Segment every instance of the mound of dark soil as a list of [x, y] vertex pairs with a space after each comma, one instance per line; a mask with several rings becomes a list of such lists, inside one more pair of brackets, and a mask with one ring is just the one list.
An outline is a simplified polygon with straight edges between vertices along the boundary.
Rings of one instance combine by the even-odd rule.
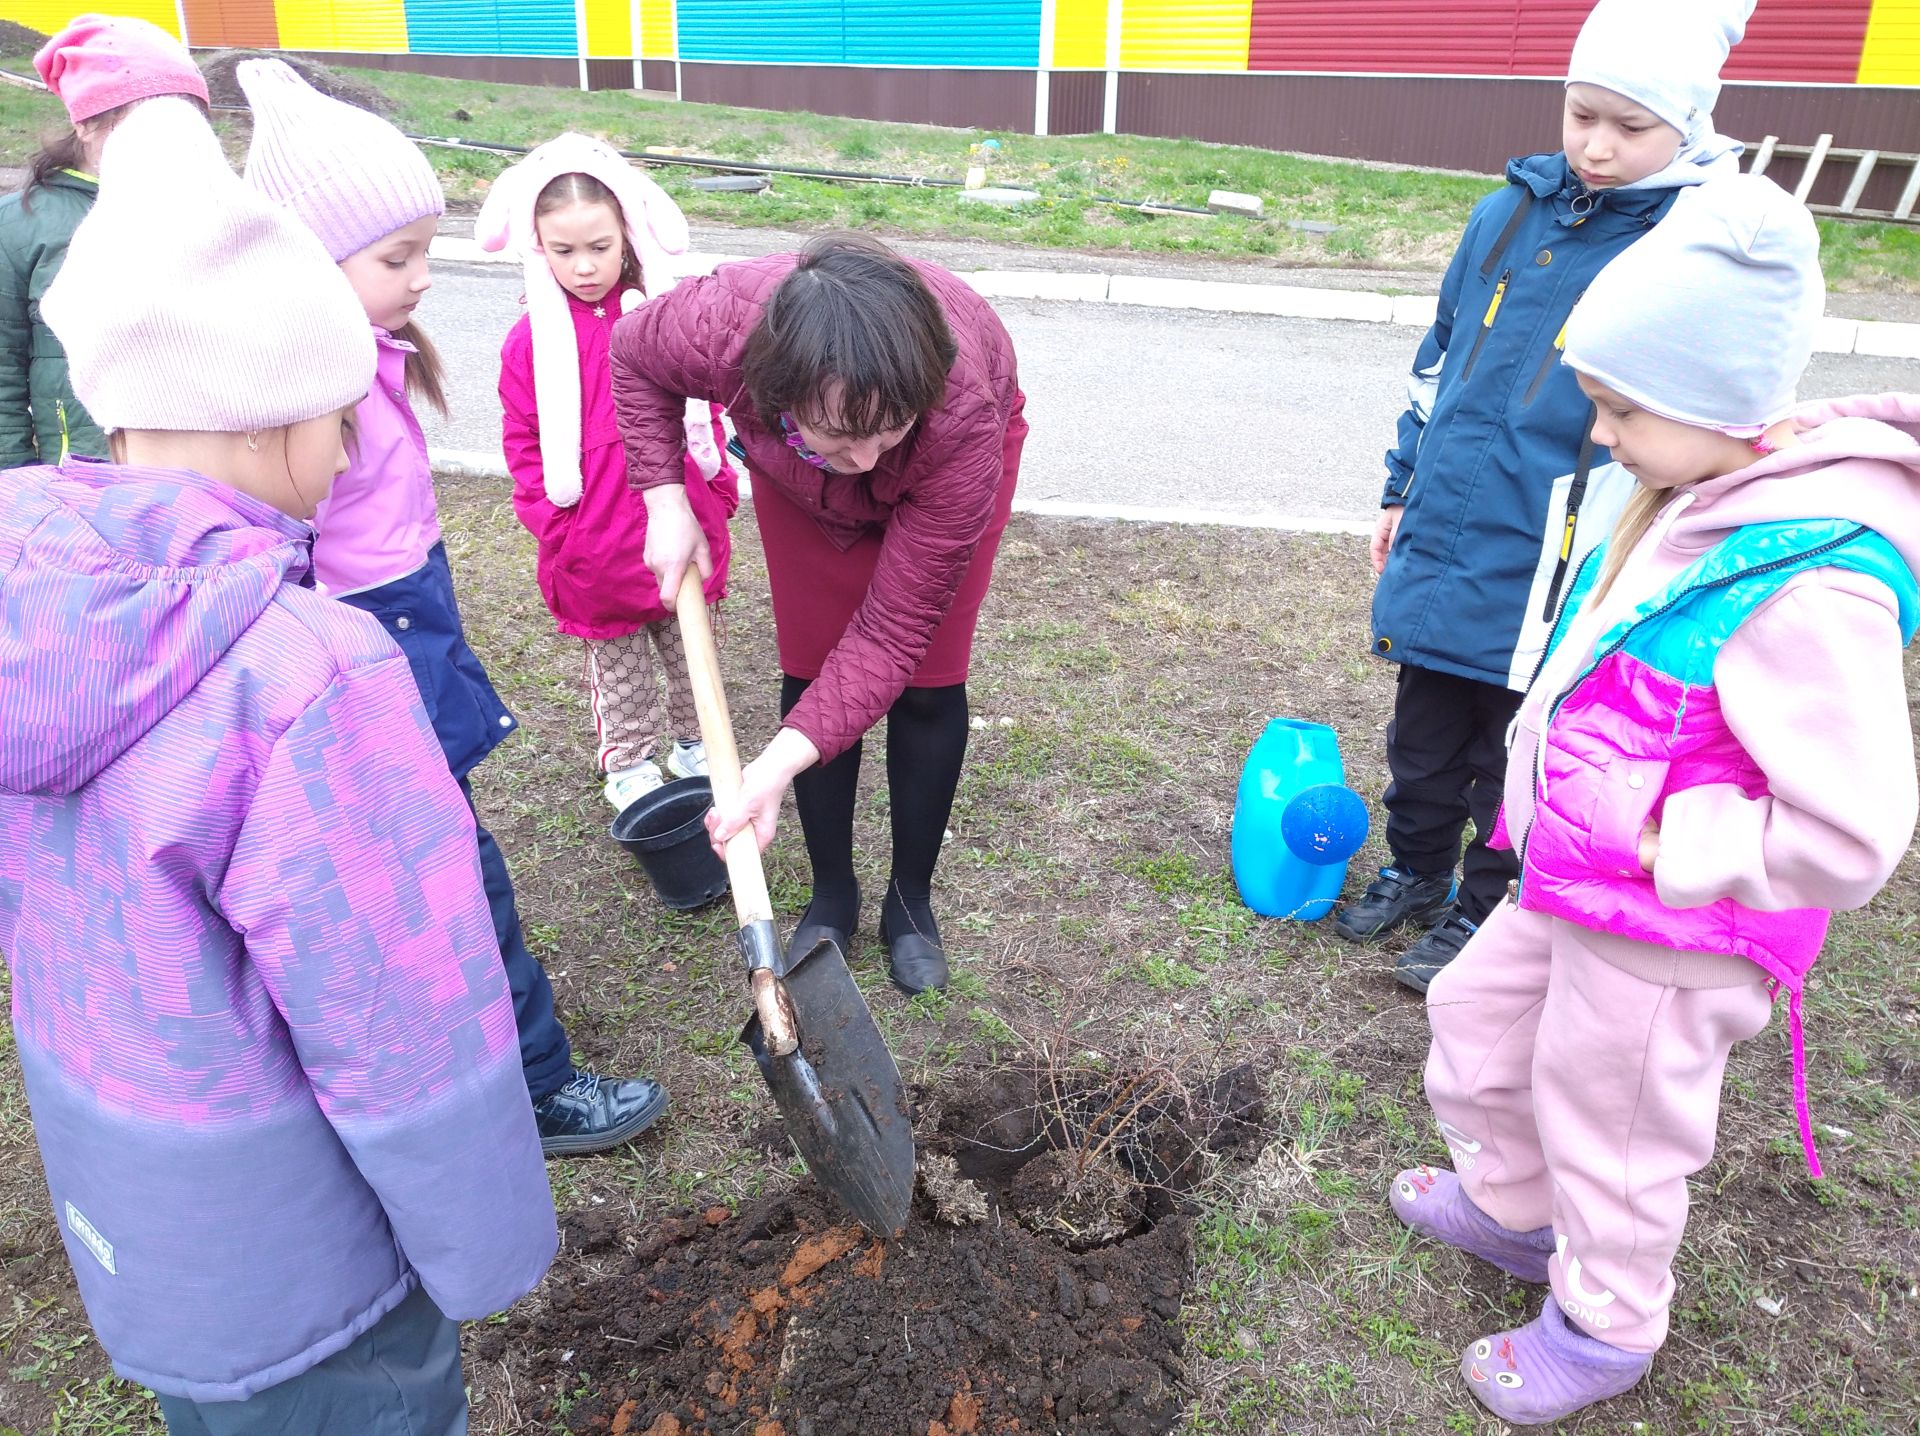
[[[386, 95], [366, 82], [343, 74], [325, 65], [290, 54], [274, 52], [274, 56], [285, 62], [321, 93], [383, 116], [391, 116], [397, 108]], [[247, 99], [234, 74], [237, 64], [247, 59], [262, 58], [265, 52], [234, 49], [212, 51], [197, 60], [208, 84], [210, 101], [213, 106], [247, 108]]]
[[10, 20], [0, 20], [0, 59], [11, 59], [33, 56], [47, 40], [47, 36], [29, 27]]
[[[525, 1414], [573, 1432], [634, 1436], [878, 1436], [948, 1436], [1037, 1431], [1153, 1436], [1170, 1430], [1184, 1404], [1179, 1309], [1193, 1270], [1188, 1219], [1176, 1189], [1129, 1173], [1142, 1165], [1166, 1172], [1149, 1148], [1169, 1143], [1165, 1112], [1143, 1113], [1140, 1134], [1122, 1130], [1087, 1164], [1085, 1135], [1035, 1096], [1034, 1083], [1001, 1076], [948, 1107], [921, 1145], [926, 1180], [905, 1233], [889, 1243], [867, 1237], [810, 1181], [730, 1215], [725, 1207], [668, 1218], [624, 1253], [620, 1219], [598, 1212], [567, 1219], [568, 1244], [591, 1258], [560, 1284], [526, 1336], [542, 1391]], [[1194, 1152], [1207, 1150], [1249, 1115], [1245, 1100], [1232, 1119], [1177, 1124]], [[1087, 1242], [1089, 1197], [1102, 1220], [1101, 1245]]]

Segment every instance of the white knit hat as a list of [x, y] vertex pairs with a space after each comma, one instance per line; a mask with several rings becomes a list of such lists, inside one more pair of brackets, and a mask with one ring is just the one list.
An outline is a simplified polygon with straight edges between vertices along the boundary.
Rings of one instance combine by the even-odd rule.
[[[536, 397], [539, 407], [542, 462], [547, 499], [558, 507], [570, 507], [581, 497], [581, 398], [578, 350], [566, 296], [537, 240], [535, 208], [540, 193], [555, 179], [574, 172], [589, 175], [607, 187], [619, 205], [627, 245], [640, 265], [644, 295], [651, 299], [671, 288], [679, 277], [672, 258], [686, 253], [689, 236], [684, 214], [664, 191], [603, 141], [570, 131], [540, 146], [496, 179], [476, 220], [475, 234], [484, 249], [495, 253], [512, 245], [521, 254], [532, 341]], [[713, 478], [722, 462], [713, 436], [711, 407], [705, 400], [688, 399], [685, 420], [686, 444], [705, 478]]]
[[42, 313], [67, 353], [73, 391], [96, 420], [107, 429], [248, 433], [313, 418], [357, 404], [373, 383], [377, 351], [363, 310], [346, 278], [307, 229], [246, 187], [233, 173], [204, 115], [188, 99], [161, 96], [137, 105], [111, 132], [104, 145], [98, 199], [72, 237], [62, 269], [42, 301]]
[[416, 220], [445, 213], [444, 193], [425, 155], [395, 127], [377, 115], [319, 93], [281, 60], [267, 59], [243, 61], [234, 71], [253, 111], [253, 133], [245, 169], [246, 182], [296, 213], [320, 238], [337, 263]]
[[1603, 268], [1586, 291], [1567, 324], [1564, 362], [1647, 410], [1692, 425], [1748, 437], [1762, 432], [1793, 409], [1797, 384], [1810, 359], [1825, 300], [1817, 228], [1805, 207], [1766, 177], [1735, 174], [1681, 192], [1659, 225]]
[[1712, 114], [1720, 92], [1720, 73], [1731, 47], [1740, 41], [1756, 0], [1598, 0], [1581, 28], [1572, 51], [1566, 82], [1594, 84], [1631, 99], [1692, 141], [1711, 130]]

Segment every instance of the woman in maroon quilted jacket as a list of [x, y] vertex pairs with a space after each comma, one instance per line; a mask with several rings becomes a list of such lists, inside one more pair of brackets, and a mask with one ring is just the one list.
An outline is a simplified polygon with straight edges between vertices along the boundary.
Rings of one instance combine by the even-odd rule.
[[754, 507], [766, 554], [782, 672], [782, 729], [745, 770], [740, 802], [709, 819], [717, 844], [751, 822], [762, 848], [771, 840], [784, 790], [792, 784], [813, 872], [813, 895], [789, 951], [800, 954], [825, 935], [847, 949], [860, 912], [851, 838], [863, 734], [885, 715], [893, 855], [879, 929], [895, 984], [909, 992], [944, 986], [949, 969], [930, 905], [931, 881], [964, 757], [969, 723], [965, 685], [975, 624], [1010, 510], [1026, 426], [1012, 343], [996, 314], [961, 278], [856, 235], [820, 239], [803, 252], [730, 264], [654, 299], [617, 323], [612, 335], [613, 392], [634, 486], [646, 491], [646, 561], [665, 594], [675, 594], [688, 563], [708, 572], [708, 549], [685, 496], [683, 415], [688, 395], [727, 406], [752, 475]]

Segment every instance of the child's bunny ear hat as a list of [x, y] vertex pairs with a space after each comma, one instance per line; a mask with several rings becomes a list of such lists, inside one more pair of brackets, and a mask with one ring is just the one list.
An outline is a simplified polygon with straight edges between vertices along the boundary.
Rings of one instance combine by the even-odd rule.
[[[496, 179], [476, 221], [475, 236], [485, 250], [497, 252], [511, 247], [521, 254], [532, 337], [535, 389], [539, 410], [542, 462], [547, 499], [558, 507], [572, 507], [580, 498], [581, 401], [578, 348], [565, 292], [552, 271], [537, 238], [535, 204], [546, 186], [563, 175], [582, 172], [604, 184], [619, 204], [626, 242], [640, 266], [644, 296], [651, 299], [671, 288], [679, 276], [672, 260], [687, 251], [689, 235], [684, 215], [660, 187], [602, 141], [570, 131], [538, 147]], [[706, 401], [689, 399], [686, 418], [687, 448], [706, 478], [719, 473], [720, 458], [713, 436], [711, 410]]]

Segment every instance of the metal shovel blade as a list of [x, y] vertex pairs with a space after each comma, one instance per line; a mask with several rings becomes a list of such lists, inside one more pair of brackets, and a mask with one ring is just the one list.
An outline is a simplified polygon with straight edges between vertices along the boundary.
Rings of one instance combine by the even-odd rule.
[[795, 1011], [800, 1047], [784, 1058], [769, 1052], [757, 1015], [744, 1026], [741, 1039], [750, 1047], [808, 1169], [873, 1235], [896, 1236], [906, 1224], [914, 1185], [915, 1151], [905, 1085], [836, 943], [824, 939], [788, 968], [782, 980]]

